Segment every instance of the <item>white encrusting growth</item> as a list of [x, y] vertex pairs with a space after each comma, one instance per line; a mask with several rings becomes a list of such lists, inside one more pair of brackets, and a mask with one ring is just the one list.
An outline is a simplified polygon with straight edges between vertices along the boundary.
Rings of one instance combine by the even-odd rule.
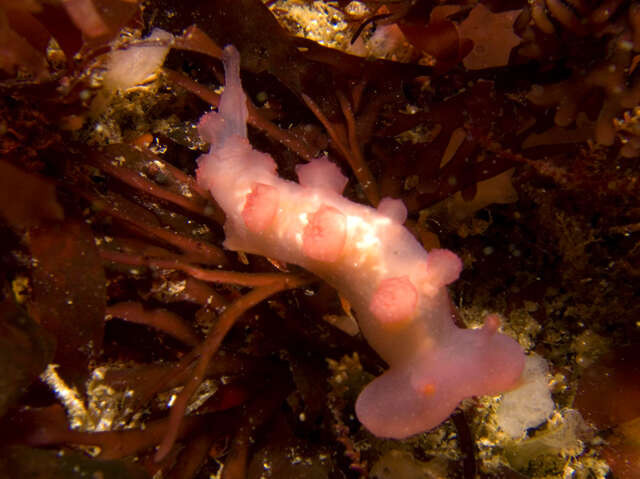
[[448, 417], [460, 400], [471, 395], [496, 393], [514, 387], [525, 363], [523, 352], [514, 340], [498, 332], [499, 318], [493, 316], [481, 330], [461, 330], [453, 324], [446, 285], [457, 279], [461, 269], [460, 259], [450, 251], [437, 250], [427, 253], [403, 224], [407, 212], [400, 200], [383, 199], [377, 209], [352, 202], [340, 195], [347, 181], [336, 165], [324, 157], [297, 168], [300, 183], [283, 180], [277, 175], [275, 163], [271, 157], [252, 149], [246, 134], [246, 100], [239, 78], [239, 55], [233, 47], [226, 47], [225, 54], [226, 85], [218, 111], [206, 114], [198, 125], [201, 136], [211, 144], [211, 151], [199, 159], [198, 181], [209, 190], [226, 214], [225, 231], [227, 248], [266, 256], [302, 266], [326, 280], [348, 300], [356, 313], [362, 333], [371, 345], [390, 366], [389, 370], [366, 387], [358, 398], [356, 411], [361, 422], [374, 434], [385, 437], [402, 438], [435, 427]]

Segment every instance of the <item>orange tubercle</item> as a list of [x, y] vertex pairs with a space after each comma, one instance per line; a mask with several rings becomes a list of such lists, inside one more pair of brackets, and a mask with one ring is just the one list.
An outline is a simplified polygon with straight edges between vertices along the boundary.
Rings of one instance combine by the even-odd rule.
[[425, 396], [431, 396], [436, 393], [436, 389], [435, 384], [431, 383], [427, 383], [422, 387], [420, 392]]

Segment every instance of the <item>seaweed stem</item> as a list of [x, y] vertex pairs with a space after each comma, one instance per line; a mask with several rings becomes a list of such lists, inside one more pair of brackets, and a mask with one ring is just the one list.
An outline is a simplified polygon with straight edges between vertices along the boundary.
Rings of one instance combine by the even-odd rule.
[[178, 396], [170, 411], [169, 422], [167, 433], [160, 444], [155, 456], [155, 461], [159, 462], [169, 453], [177, 438], [179, 429], [189, 400], [202, 382], [205, 376], [206, 369], [210, 360], [218, 349], [224, 337], [242, 314], [265, 299], [281, 291], [299, 287], [309, 282], [309, 278], [296, 275], [278, 275], [270, 283], [259, 287], [239, 298], [226, 309], [220, 316], [200, 348], [201, 352], [198, 363], [191, 377]]
[[[293, 134], [279, 127], [267, 119], [257, 107], [247, 98], [248, 118], [248, 123], [252, 126], [262, 131], [304, 159], [308, 161], [314, 158], [317, 153], [315, 150], [296, 138]], [[220, 95], [192, 80], [185, 75], [175, 71], [166, 68], [163, 70], [169, 81], [189, 91], [214, 107], [218, 106]]]

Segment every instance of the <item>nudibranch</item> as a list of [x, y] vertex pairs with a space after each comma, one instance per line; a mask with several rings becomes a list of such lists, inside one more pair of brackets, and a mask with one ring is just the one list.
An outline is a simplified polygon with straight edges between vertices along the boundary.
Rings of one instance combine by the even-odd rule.
[[226, 214], [224, 246], [228, 249], [261, 255], [298, 265], [316, 274], [335, 288], [353, 307], [363, 336], [389, 365], [388, 370], [365, 387], [355, 405], [357, 416], [364, 426], [378, 437], [404, 438], [436, 427], [450, 415], [461, 400], [474, 395], [497, 394], [516, 386], [524, 366], [524, 353], [516, 341], [499, 332], [500, 321], [497, 315], [490, 315], [481, 329], [460, 329], [453, 322], [447, 286], [459, 277], [462, 266], [460, 259], [452, 252], [440, 249], [427, 252], [404, 226], [406, 208], [400, 200], [385, 198], [374, 208], [352, 202], [341, 195], [347, 181], [337, 166], [324, 157], [297, 167], [298, 183], [278, 177], [275, 161], [267, 154], [254, 150], [247, 139], [247, 116], [246, 97], [241, 86], [239, 53], [233, 46], [224, 49], [225, 86], [217, 112], [205, 113], [198, 126], [199, 133], [210, 145], [210, 151], [198, 159], [197, 181], [208, 189]]

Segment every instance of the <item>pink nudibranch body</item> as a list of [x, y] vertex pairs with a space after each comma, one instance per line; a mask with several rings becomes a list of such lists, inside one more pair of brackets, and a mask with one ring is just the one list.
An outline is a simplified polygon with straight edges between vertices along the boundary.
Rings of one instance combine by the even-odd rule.
[[224, 52], [226, 84], [218, 109], [203, 116], [198, 127], [202, 137], [211, 144], [210, 152], [199, 159], [198, 182], [209, 189], [226, 214], [225, 245], [228, 249], [262, 255], [302, 266], [327, 281], [352, 305], [364, 337], [389, 365], [389, 369], [365, 387], [356, 402], [356, 412], [360, 421], [374, 434], [381, 437], [404, 438], [436, 427], [450, 415], [461, 400], [469, 396], [499, 393], [516, 386], [524, 366], [524, 354], [517, 342], [497, 330], [500, 324], [497, 316], [491, 315], [480, 330], [459, 329], [453, 322], [446, 285], [458, 278], [462, 265], [456, 254], [446, 250], [425, 251], [403, 224], [407, 212], [400, 200], [384, 199], [376, 209], [350, 201], [340, 195], [347, 181], [336, 165], [323, 158], [298, 167], [299, 183], [281, 179], [277, 174], [275, 161], [268, 155], [254, 150], [248, 142], [246, 124], [247, 117], [246, 98], [240, 82], [239, 53], [230, 45]]

